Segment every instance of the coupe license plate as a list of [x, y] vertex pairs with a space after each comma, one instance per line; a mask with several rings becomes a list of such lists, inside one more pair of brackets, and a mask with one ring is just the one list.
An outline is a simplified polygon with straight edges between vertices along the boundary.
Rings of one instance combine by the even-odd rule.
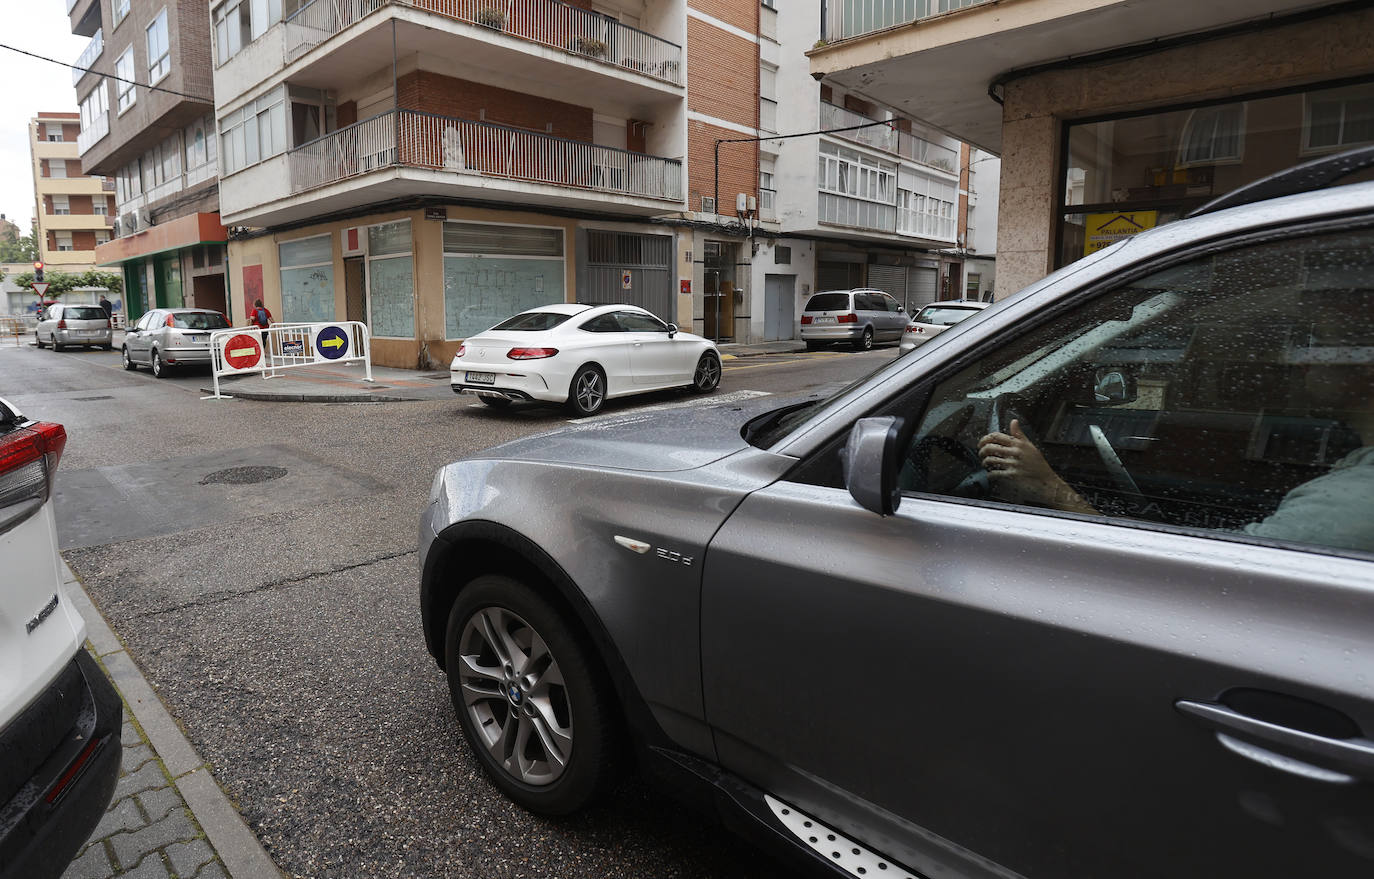
[[471, 383], [478, 384], [490, 384], [494, 385], [496, 378], [495, 374], [476, 372], [466, 372], [466, 380]]
[[836, 325], [836, 318], [832, 316], [820, 316], [814, 319], [814, 323], [817, 325]]

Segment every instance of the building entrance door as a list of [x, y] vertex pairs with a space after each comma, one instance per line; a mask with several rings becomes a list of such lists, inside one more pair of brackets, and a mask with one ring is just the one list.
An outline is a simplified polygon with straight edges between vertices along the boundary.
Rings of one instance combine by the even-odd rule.
[[734, 340], [735, 272], [735, 245], [726, 242], [706, 241], [704, 247], [704, 282], [703, 301], [704, 335], [715, 342]]
[[793, 339], [796, 333], [795, 320], [795, 275], [787, 275], [767, 274], [765, 278], [765, 318], [764, 341]]
[[364, 260], [361, 256], [344, 259], [344, 269], [346, 308], [346, 319], [350, 321], [366, 322], [367, 318], [366, 285], [365, 280]]

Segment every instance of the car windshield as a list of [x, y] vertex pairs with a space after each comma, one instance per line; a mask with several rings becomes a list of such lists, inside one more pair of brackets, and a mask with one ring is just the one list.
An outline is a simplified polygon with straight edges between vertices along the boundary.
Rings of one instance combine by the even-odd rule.
[[492, 327], [493, 330], [530, 331], [540, 331], [552, 329], [568, 320], [571, 315], [558, 312], [535, 311], [518, 314]]
[[849, 310], [850, 306], [849, 293], [821, 293], [813, 296], [807, 303], [804, 310], [809, 312], [818, 311]]
[[231, 326], [222, 314], [215, 312], [188, 312], [184, 313], [172, 313], [171, 318], [173, 327], [181, 329], [210, 330], [227, 328]]
[[943, 326], [950, 326], [963, 320], [975, 313], [978, 309], [948, 306], [939, 306], [934, 305], [925, 307], [916, 317], [914, 322]]
[[106, 315], [103, 309], [97, 306], [76, 306], [64, 309], [64, 317], [73, 320], [104, 320]]

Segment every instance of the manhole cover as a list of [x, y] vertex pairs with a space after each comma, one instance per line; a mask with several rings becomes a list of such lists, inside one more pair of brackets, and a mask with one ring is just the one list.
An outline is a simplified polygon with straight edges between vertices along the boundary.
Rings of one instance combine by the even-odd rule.
[[214, 472], [206, 476], [199, 483], [203, 485], [216, 484], [244, 485], [264, 482], [280, 478], [286, 475], [288, 471], [284, 468], [267, 466], [249, 466], [226, 469]]

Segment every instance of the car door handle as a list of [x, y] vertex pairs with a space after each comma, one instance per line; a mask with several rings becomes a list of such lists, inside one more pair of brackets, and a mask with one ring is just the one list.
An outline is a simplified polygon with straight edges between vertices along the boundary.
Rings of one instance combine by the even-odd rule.
[[1374, 742], [1366, 738], [1334, 738], [1284, 726], [1240, 713], [1223, 704], [1180, 700], [1175, 703], [1176, 709], [1207, 727], [1214, 729], [1221, 744], [1239, 755], [1276, 769], [1316, 780], [1346, 784], [1359, 780], [1374, 780]]

